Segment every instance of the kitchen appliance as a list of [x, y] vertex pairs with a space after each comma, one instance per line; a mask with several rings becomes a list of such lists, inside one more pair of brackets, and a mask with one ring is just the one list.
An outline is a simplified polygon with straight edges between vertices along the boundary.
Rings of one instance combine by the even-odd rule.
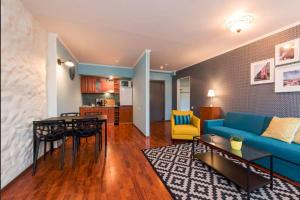
[[105, 99], [103, 99], [97, 98], [96, 101], [96, 105], [99, 106], [105, 106], [107, 102]]
[[[121, 81], [120, 96], [120, 106], [125, 105], [132, 105], [132, 82], [130, 81]], [[121, 83], [124, 82], [124, 84]]]
[[121, 85], [120, 83], [121, 87], [127, 87], [132, 88], [132, 81], [126, 80], [121, 80]]

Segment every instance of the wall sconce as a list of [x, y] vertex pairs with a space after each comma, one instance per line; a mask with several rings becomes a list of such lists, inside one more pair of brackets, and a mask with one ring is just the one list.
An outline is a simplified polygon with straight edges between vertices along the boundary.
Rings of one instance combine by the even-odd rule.
[[62, 66], [63, 65], [67, 66], [69, 69], [69, 76], [71, 80], [73, 80], [75, 76], [75, 66], [74, 62], [70, 61], [62, 61], [61, 59], [57, 59], [57, 61], [58, 65]]

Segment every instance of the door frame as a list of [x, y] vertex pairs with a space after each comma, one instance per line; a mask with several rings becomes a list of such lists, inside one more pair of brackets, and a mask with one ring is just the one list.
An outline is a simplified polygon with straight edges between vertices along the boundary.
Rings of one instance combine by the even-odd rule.
[[183, 79], [188, 78], [189, 80], [189, 102], [190, 100], [189, 105], [189, 110], [190, 108], [191, 104], [190, 106], [191, 100], [190, 102], [191, 98], [191, 78], [190, 76], [186, 76], [184, 77], [178, 78], [177, 81], [177, 105], [176, 109], [179, 110], [180, 106], [180, 89], [181, 91], [180, 84], [180, 80]]
[[[165, 98], [165, 80], [150, 80], [150, 82], [149, 87], [150, 85], [149, 92], [151, 89], [151, 82], [157, 82], [162, 83], [162, 87], [163, 99], [163, 121], [165, 121], [165, 101], [166, 103]], [[150, 110], [150, 123], [151, 121], [151, 107], [149, 104]]]

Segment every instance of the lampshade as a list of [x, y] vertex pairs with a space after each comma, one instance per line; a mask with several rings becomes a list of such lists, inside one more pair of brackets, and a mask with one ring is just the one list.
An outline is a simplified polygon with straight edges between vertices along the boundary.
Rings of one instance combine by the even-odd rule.
[[207, 96], [210, 97], [215, 97], [215, 91], [211, 89], [208, 91], [208, 92]]

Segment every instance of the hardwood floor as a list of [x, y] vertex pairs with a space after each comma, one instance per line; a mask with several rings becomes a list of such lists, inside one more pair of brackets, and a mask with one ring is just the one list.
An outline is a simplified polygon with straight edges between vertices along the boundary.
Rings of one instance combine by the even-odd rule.
[[60, 152], [59, 150], [54, 151], [53, 155], [48, 154], [45, 161], [41, 158], [38, 163], [36, 175], [31, 177], [31, 169], [26, 171], [11, 184], [1, 192], [1, 199], [93, 199], [131, 199], [171, 199], [171, 196], [142, 153], [141, 149], [152, 147], [156, 147], [171, 144], [170, 131], [169, 123], [154, 123], [151, 127], [151, 138], [144, 137], [136, 128], [131, 125], [109, 126], [108, 131], [108, 153], [105, 160], [103, 150], [96, 164], [94, 160], [94, 142], [91, 137], [87, 143], [82, 139], [75, 170], [71, 167], [71, 141], [69, 138], [66, 148], [65, 165], [64, 170], [60, 170], [59, 158]]
[[[71, 140], [69, 139], [66, 146], [65, 166], [64, 170], [60, 170], [60, 150], [55, 150], [52, 156], [48, 154], [46, 160], [40, 159], [38, 163], [37, 172], [33, 178], [31, 168], [26, 171], [3, 190], [1, 192], [1, 199], [28, 199], [32, 200], [45, 199], [51, 199], [55, 200], [63, 199], [67, 200], [86, 199], [98, 199], [105, 200], [126, 199], [131, 200], [172, 199], [164, 185], [154, 171], [142, 153], [140, 149], [163, 146], [171, 144], [170, 126], [169, 122], [160, 122], [151, 124], [151, 137], [148, 138], [142, 135], [134, 126], [129, 124], [117, 126], [108, 125], [108, 152], [106, 160], [104, 157], [104, 148], [97, 163], [95, 163], [94, 156], [94, 141], [91, 137], [87, 143], [82, 139], [77, 159], [76, 168], [73, 169], [71, 163]], [[299, 184], [286, 180], [299, 187]], [[185, 141], [178, 141], [175, 143], [181, 143]]]

